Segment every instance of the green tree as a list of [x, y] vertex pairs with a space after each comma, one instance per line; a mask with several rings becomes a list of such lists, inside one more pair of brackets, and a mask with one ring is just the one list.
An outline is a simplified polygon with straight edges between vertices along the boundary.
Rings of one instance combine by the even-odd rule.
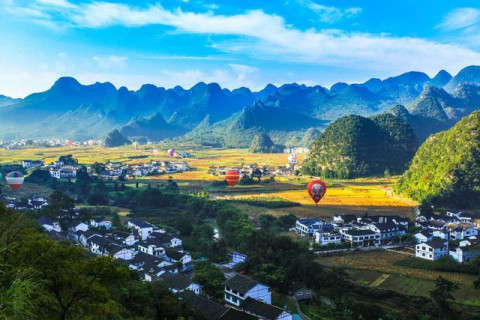
[[201, 262], [196, 264], [195, 274], [194, 275], [193, 280], [201, 285], [203, 291], [206, 295], [214, 297], [220, 300], [222, 299], [225, 280], [225, 277], [222, 271], [210, 262]]
[[450, 301], [454, 300], [453, 292], [459, 289], [459, 285], [446, 279], [439, 275], [435, 282], [435, 287], [430, 293], [430, 297], [434, 300], [438, 307], [440, 311], [446, 311], [450, 310]]

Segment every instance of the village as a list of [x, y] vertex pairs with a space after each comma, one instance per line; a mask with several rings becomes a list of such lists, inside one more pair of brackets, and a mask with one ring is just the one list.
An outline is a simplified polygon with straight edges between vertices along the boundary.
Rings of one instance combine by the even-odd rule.
[[[109, 256], [119, 263], [137, 272], [142, 280], [147, 282], [162, 281], [172, 293], [190, 303], [196, 311], [209, 319], [229, 319], [236, 317], [243, 319], [293, 319], [293, 311], [272, 304], [272, 293], [270, 287], [237, 271], [235, 267], [245, 262], [249, 257], [233, 251], [230, 261], [216, 265], [225, 275], [223, 304], [211, 299], [202, 290], [202, 285], [194, 281], [195, 264], [202, 259], [194, 259], [190, 253], [183, 248], [183, 241], [179, 232], [169, 232], [145, 220], [129, 217], [120, 228], [113, 225], [112, 218], [103, 216], [89, 217], [83, 215], [80, 209], [73, 210], [61, 210], [55, 218], [43, 216], [36, 219], [52, 240], [65, 241], [84, 248], [93, 256]], [[449, 256], [458, 263], [466, 263], [480, 256], [480, 243], [479, 239], [480, 215], [459, 210], [449, 210], [439, 215], [428, 215], [417, 209], [415, 221], [399, 215], [376, 215], [334, 214], [330, 220], [318, 218], [299, 218], [289, 230], [291, 235], [309, 243], [312, 251], [320, 256], [342, 254], [372, 250], [390, 250], [405, 249], [407, 254], [420, 259], [435, 261]], [[89, 174], [101, 180], [120, 180], [145, 176], [183, 172], [191, 170], [186, 161], [150, 161], [149, 163], [127, 164], [119, 162], [97, 163], [86, 168]], [[23, 160], [20, 165], [26, 170], [42, 169], [49, 172], [52, 178], [63, 180], [76, 179], [78, 170], [82, 167], [69, 154], [47, 165], [42, 160]], [[283, 167], [244, 165], [236, 168], [242, 176], [270, 178], [285, 175], [294, 175], [297, 168], [293, 162]], [[15, 209], [40, 211], [50, 203], [45, 197], [33, 196], [19, 204], [18, 199], [3, 197], [7, 207]], [[312, 299], [315, 291], [301, 284], [296, 284], [289, 292], [290, 298], [296, 301]], [[211, 166], [207, 173], [220, 176], [232, 168], [225, 166]]]

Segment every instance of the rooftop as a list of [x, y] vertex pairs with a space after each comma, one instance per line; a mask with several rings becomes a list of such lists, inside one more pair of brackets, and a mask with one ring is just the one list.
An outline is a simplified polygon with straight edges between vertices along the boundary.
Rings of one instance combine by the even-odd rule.
[[247, 293], [250, 290], [257, 285], [261, 284], [260, 283], [253, 279], [249, 277], [237, 274], [237, 275], [226, 281], [225, 286], [229, 288], [237, 291], [243, 294]]

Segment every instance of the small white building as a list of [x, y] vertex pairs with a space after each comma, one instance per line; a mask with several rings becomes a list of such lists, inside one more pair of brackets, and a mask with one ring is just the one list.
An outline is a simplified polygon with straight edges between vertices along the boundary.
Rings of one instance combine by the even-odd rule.
[[436, 240], [429, 241], [422, 243], [416, 245], [416, 257], [433, 261], [435, 261], [442, 257], [449, 255], [448, 248], [448, 241], [439, 239], [434, 239]]
[[379, 245], [381, 240], [381, 236], [379, 232], [376, 232], [370, 229], [365, 230], [361, 230], [355, 229], [357, 230], [346, 230], [342, 231], [342, 236], [345, 241], [352, 244], [352, 246], [363, 247], [367, 247]]
[[22, 163], [22, 167], [26, 169], [31, 168], [37, 168], [45, 166], [44, 161], [38, 160], [23, 160]]
[[422, 243], [430, 241], [433, 239], [433, 235], [427, 231], [424, 230], [424, 231], [419, 232], [414, 235], [415, 240], [416, 238], [417, 243]]
[[46, 231], [50, 231], [53, 230], [57, 232], [61, 232], [61, 227], [58, 221], [54, 221], [51, 219], [47, 217], [40, 217], [37, 221]]
[[322, 220], [321, 219], [301, 218], [303, 219], [298, 219], [296, 222], [296, 230], [297, 234], [309, 236], [313, 236], [315, 231], [320, 229], [323, 224]]
[[132, 228], [137, 230], [139, 235], [142, 240], [146, 240], [151, 233], [153, 232], [154, 226], [147, 222], [143, 220], [132, 218], [127, 223], [128, 227]]
[[104, 219], [91, 219], [90, 222], [90, 226], [94, 227], [95, 228], [102, 228], [106, 230], [110, 230], [112, 227], [112, 222]]
[[179, 274], [175, 273], [166, 272], [159, 276], [159, 280], [163, 281], [172, 293], [176, 294], [184, 292], [187, 290], [191, 291], [198, 295], [201, 294], [201, 286], [197, 283], [193, 281], [189, 278]]
[[332, 243], [336, 244], [337, 243], [341, 243], [342, 237], [340, 233], [336, 232], [330, 232], [316, 231], [314, 235], [314, 241], [320, 245], [322, 246], [327, 245]]
[[478, 230], [475, 225], [468, 223], [462, 223], [457, 225], [450, 228], [450, 239], [453, 240], [461, 240], [474, 236], [478, 236]]
[[271, 291], [269, 287], [254, 280], [248, 277], [241, 275], [237, 275], [226, 281], [225, 286], [225, 295], [224, 297], [226, 302], [233, 305], [238, 307], [242, 305], [245, 300], [249, 297], [256, 300], [261, 301], [267, 304], [271, 304]]

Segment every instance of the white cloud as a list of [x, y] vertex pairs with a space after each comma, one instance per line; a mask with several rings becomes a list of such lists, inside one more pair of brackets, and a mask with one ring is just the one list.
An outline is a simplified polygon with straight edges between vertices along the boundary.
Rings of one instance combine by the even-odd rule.
[[454, 10], [447, 14], [443, 21], [437, 27], [448, 31], [462, 29], [471, 27], [480, 24], [480, 9], [472, 8], [459, 8]]
[[105, 69], [113, 69], [120, 68], [124, 67], [126, 62], [129, 58], [125, 56], [109, 55], [107, 56], [95, 56], [92, 58], [97, 64], [100, 68]]
[[353, 7], [345, 9], [319, 4], [313, 1], [309, 0], [297, 0], [298, 3], [309, 8], [317, 14], [321, 22], [332, 23], [336, 22], [345, 18], [351, 18], [361, 13], [362, 9], [358, 7]]
[[[180, 9], [168, 10], [158, 4], [144, 8], [135, 7], [124, 4], [95, 1], [68, 10], [58, 7], [73, 25], [85, 28], [99, 28], [120, 25], [128, 27], [137, 27], [151, 25], [161, 25], [174, 28], [178, 32], [209, 35], [226, 35], [235, 36], [235, 41], [219, 41], [212, 46], [227, 52], [239, 52], [249, 54], [258, 58], [324, 65], [331, 64], [343, 67], [379, 70], [390, 72], [400, 72], [414, 69], [429, 72], [434, 72], [442, 68], [457, 70], [464, 66], [480, 60], [480, 53], [458, 45], [446, 44], [417, 38], [405, 37], [395, 37], [390, 35], [365, 33], [352, 33], [339, 30], [301, 30], [287, 24], [282, 17], [257, 10], [248, 11], [240, 14], [228, 15], [215, 14], [211, 12], [203, 13], [187, 12]], [[351, 14], [358, 12], [353, 8]]]

